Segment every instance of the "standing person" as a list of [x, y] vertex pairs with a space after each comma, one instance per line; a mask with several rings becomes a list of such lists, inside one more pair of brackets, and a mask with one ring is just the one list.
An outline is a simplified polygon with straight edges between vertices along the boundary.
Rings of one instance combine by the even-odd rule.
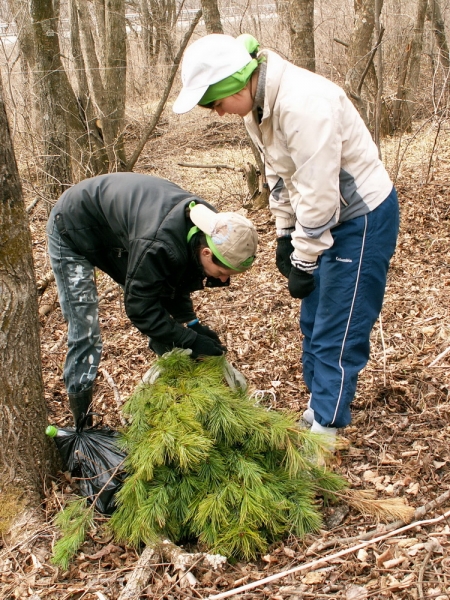
[[205, 284], [210, 287], [228, 285], [230, 276], [244, 272], [252, 266], [257, 247], [257, 233], [252, 223], [240, 214], [232, 212], [217, 212], [215, 208], [169, 181], [145, 175], [132, 173], [115, 173], [87, 179], [66, 190], [52, 209], [47, 226], [48, 246], [51, 263], [55, 276], [62, 313], [68, 324], [68, 350], [63, 375], [75, 424], [89, 411], [93, 396], [93, 386], [101, 357], [102, 347], [98, 316], [98, 300], [93, 267], [98, 267], [124, 288], [124, 306], [129, 319], [149, 340], [149, 346], [159, 355], [176, 347], [192, 349], [192, 358], [223, 355], [226, 349], [215, 332], [199, 322], [194, 311], [190, 293], [203, 288]]
[[399, 225], [399, 210], [396, 192], [369, 132], [354, 106], [341, 88], [321, 76], [293, 65], [271, 50], [258, 51], [258, 42], [248, 34], [236, 39], [222, 34], [212, 34], [195, 41], [185, 52], [182, 65], [182, 89], [173, 106], [174, 113], [184, 113], [199, 105], [216, 111], [218, 115], [233, 114], [241, 116], [252, 139], [262, 155], [271, 192], [270, 207], [275, 219], [277, 239], [276, 262], [278, 269], [288, 280], [288, 288], [292, 297], [302, 299], [300, 325], [303, 336], [303, 376], [310, 393], [310, 399], [303, 417], [312, 427], [312, 431], [328, 435], [330, 447], [334, 447], [337, 429], [348, 425], [351, 420], [350, 406], [355, 394], [358, 375], [369, 359], [369, 336], [382, 307], [389, 263], [395, 248]]

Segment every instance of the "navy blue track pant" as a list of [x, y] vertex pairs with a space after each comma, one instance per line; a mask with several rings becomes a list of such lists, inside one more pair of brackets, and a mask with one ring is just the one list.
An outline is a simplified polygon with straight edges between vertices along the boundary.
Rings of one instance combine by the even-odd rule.
[[368, 362], [370, 351], [369, 341], [372, 328], [381, 311], [386, 284], [389, 262], [394, 252], [399, 228], [399, 208], [396, 192], [394, 188], [387, 199], [372, 212], [345, 222], [332, 229], [334, 244], [319, 258], [319, 267], [315, 270], [316, 290], [301, 302], [300, 327], [304, 336], [302, 361], [304, 380], [311, 394], [311, 407], [317, 422], [323, 426], [342, 428], [351, 422], [350, 405], [354, 397], [359, 373]]

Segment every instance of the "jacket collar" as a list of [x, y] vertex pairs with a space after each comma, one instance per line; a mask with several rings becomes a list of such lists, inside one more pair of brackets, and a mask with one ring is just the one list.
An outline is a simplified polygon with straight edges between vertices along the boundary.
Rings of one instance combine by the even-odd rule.
[[281, 80], [287, 63], [283, 58], [276, 53], [270, 50], [263, 50], [259, 56], [264, 56], [267, 67], [266, 70], [266, 77], [264, 99], [264, 106], [262, 120], [269, 118], [273, 111], [275, 103], [277, 98]]

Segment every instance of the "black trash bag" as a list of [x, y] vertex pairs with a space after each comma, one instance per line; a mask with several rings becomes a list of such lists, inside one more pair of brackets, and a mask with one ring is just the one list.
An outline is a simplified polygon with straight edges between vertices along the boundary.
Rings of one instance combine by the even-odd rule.
[[79, 420], [76, 429], [71, 427], [65, 428], [48, 427], [46, 433], [55, 440], [56, 445], [66, 468], [77, 482], [82, 496], [87, 498], [91, 503], [95, 500], [95, 509], [104, 514], [111, 515], [115, 509], [115, 494], [123, 484], [126, 474], [123, 467], [126, 455], [118, 446], [119, 433], [107, 427], [83, 429], [85, 418]]

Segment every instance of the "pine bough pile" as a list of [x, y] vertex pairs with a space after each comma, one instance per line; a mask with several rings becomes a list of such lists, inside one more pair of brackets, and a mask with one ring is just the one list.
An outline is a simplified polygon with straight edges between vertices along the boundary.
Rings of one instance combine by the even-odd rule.
[[130, 424], [124, 432], [123, 446], [127, 454], [126, 468], [128, 476], [121, 490], [116, 494], [117, 506], [109, 524], [118, 542], [136, 545], [153, 543], [165, 536], [174, 542], [195, 538], [210, 551], [230, 557], [250, 559], [265, 551], [270, 543], [292, 533], [301, 537], [321, 526], [319, 496], [326, 499], [348, 485], [344, 479], [318, 464], [326, 450], [321, 437], [299, 428], [297, 423], [298, 415], [266, 409], [256, 404], [245, 389], [229, 387], [224, 376], [224, 358], [210, 358], [197, 363], [184, 353], [172, 352], [159, 359], [156, 364], [160, 374], [153, 383], [141, 385], [125, 405], [124, 413]]

